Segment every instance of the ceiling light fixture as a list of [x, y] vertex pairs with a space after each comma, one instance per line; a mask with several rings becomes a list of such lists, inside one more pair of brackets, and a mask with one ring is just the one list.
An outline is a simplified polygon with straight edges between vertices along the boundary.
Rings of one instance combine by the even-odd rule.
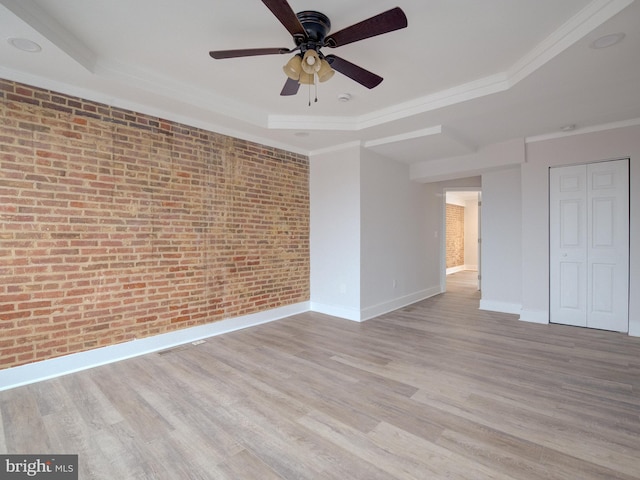
[[313, 77], [317, 75], [319, 82], [324, 82], [330, 79], [335, 73], [327, 61], [314, 50], [310, 49], [303, 54], [297, 54], [288, 61], [283, 67], [283, 71], [290, 79], [299, 81], [305, 84], [310, 83], [314, 83], [313, 81], [309, 82], [305, 75]]
[[[316, 79], [320, 82], [325, 82], [331, 78], [335, 73], [326, 59], [319, 52], [312, 48], [308, 48], [304, 53], [296, 54], [283, 66], [283, 70], [287, 77], [298, 82], [299, 84], [310, 85], [316, 85]], [[317, 93], [315, 100], [317, 103]], [[309, 105], [312, 103], [309, 99]]]
[[620, 33], [609, 34], [600, 37], [593, 41], [590, 45], [591, 48], [596, 49], [602, 49], [610, 47], [615, 45], [621, 42], [625, 37], [625, 33], [620, 32]]
[[266, 6], [290, 33], [295, 46], [294, 48], [252, 48], [210, 51], [209, 55], [215, 59], [224, 59], [279, 54], [295, 54], [283, 68], [288, 77], [280, 93], [281, 96], [291, 96], [297, 94], [301, 83], [316, 85], [316, 78], [320, 83], [329, 80], [336, 70], [367, 88], [372, 89], [382, 82], [384, 78], [335, 55], [323, 55], [321, 48], [335, 48], [362, 40], [402, 29], [408, 26], [407, 17], [399, 6], [373, 16], [331, 34], [331, 23], [328, 17], [319, 11], [307, 10], [295, 13], [287, 0], [262, 0]]
[[41, 51], [42, 49], [40, 45], [33, 41], [25, 38], [8, 38], [8, 43], [19, 50], [31, 53], [36, 53]]
[[284, 67], [283, 65], [283, 70], [286, 75], [293, 80], [298, 80], [300, 76], [302, 69], [302, 55], [296, 55], [290, 59]]

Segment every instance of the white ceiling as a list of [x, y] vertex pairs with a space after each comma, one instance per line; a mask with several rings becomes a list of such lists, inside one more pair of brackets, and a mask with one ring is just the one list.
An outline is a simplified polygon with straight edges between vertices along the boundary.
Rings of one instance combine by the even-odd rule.
[[[564, 125], [576, 125], [576, 131], [616, 122], [633, 123], [640, 120], [640, 0], [323, 0], [289, 0], [294, 11], [319, 9], [331, 19], [333, 32], [394, 7], [400, 6], [409, 18], [407, 28], [324, 52], [333, 53], [385, 78], [381, 85], [370, 91], [339, 73], [317, 87], [318, 102], [308, 106], [309, 89], [302, 85], [297, 96], [285, 97], [278, 95], [286, 79], [282, 69], [291, 54], [214, 60], [207, 55], [210, 50], [294, 46], [289, 34], [260, 0], [0, 0], [0, 77], [18, 81], [119, 106], [307, 154], [357, 144], [399, 161], [415, 163], [467, 154], [494, 143], [513, 139], [558, 134]], [[622, 32], [626, 35], [622, 43], [606, 49], [590, 49], [592, 42], [603, 35]], [[28, 38], [43, 47], [40, 53], [26, 53], [9, 44], [8, 38]], [[341, 92], [353, 97], [348, 103], [338, 101]]]

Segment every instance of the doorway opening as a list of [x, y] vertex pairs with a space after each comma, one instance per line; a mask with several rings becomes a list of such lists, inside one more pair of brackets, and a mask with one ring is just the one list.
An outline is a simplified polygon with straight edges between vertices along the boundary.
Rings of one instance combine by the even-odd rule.
[[445, 193], [444, 232], [441, 258], [443, 267], [441, 284], [442, 291], [446, 291], [447, 282], [454, 279], [473, 284], [479, 291], [481, 287], [481, 254], [480, 245], [481, 191], [472, 189], [447, 189]]

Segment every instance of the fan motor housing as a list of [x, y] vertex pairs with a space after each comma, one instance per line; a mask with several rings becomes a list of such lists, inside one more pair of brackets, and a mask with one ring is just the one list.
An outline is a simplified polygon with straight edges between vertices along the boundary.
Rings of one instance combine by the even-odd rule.
[[331, 25], [329, 18], [325, 15], [316, 11], [306, 10], [308, 11], [302, 11], [296, 14], [298, 19], [306, 31], [308, 37], [307, 41], [318, 45], [318, 47], [323, 46], [325, 38], [330, 31]]

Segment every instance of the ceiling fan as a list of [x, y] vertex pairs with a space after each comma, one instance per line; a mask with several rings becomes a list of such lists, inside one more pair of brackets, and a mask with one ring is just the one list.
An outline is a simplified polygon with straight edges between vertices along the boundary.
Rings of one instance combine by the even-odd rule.
[[315, 84], [316, 76], [321, 83], [332, 77], [335, 70], [370, 89], [380, 84], [383, 78], [333, 54], [325, 56], [321, 51], [322, 47], [334, 48], [407, 27], [407, 19], [403, 11], [398, 7], [389, 10], [338, 31], [329, 35], [331, 24], [328, 16], [316, 11], [303, 11], [296, 14], [286, 0], [261, 0], [289, 32], [292, 36], [295, 44], [295, 48], [261, 48], [211, 51], [210, 56], [215, 59], [224, 59], [251, 56], [296, 53], [282, 69], [288, 77], [280, 94], [284, 96], [295, 95], [298, 91], [300, 84]]

